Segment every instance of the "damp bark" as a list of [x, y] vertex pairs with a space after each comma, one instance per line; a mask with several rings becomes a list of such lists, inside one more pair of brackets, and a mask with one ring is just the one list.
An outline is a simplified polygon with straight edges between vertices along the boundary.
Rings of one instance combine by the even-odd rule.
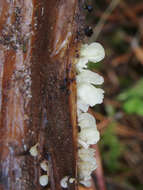
[[[74, 59], [76, 55], [79, 42], [79, 31], [80, 25], [79, 6], [80, 2], [76, 0], [65, 1], [61, 0], [24, 0], [9, 1], [1, 0], [0, 11], [0, 190], [32, 190], [34, 189], [39, 190], [44, 188], [39, 185], [39, 177], [44, 174], [40, 167], [40, 163], [46, 159], [49, 163], [50, 182], [49, 186], [51, 190], [62, 190], [60, 183], [61, 179], [66, 176], [77, 178], [76, 166], [77, 156], [77, 138], [76, 115], [76, 94], [75, 71]], [[38, 142], [38, 157], [32, 157], [29, 153], [29, 149]], [[77, 190], [77, 184], [68, 184], [68, 190]]]

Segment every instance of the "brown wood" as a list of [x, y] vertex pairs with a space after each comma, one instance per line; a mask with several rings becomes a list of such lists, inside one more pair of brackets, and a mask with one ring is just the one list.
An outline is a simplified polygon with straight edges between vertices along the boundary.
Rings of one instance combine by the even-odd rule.
[[[80, 25], [79, 8], [80, 1], [74, 0], [66, 1], [62, 0], [0, 0], [0, 190], [33, 190], [46, 189], [39, 185], [39, 177], [44, 173], [40, 168], [40, 162], [44, 160], [48, 160], [50, 168], [50, 190], [61, 190], [60, 181], [65, 176], [77, 177], [76, 165], [77, 157], [77, 142], [76, 111], [76, 92], [74, 60], [79, 43], [78, 38]], [[38, 157], [34, 158], [29, 153], [29, 149], [38, 142]], [[68, 190], [76, 190], [78, 185], [69, 183]]]
[[95, 190], [92, 188], [84, 188], [86, 187], [79, 186], [79, 190]]

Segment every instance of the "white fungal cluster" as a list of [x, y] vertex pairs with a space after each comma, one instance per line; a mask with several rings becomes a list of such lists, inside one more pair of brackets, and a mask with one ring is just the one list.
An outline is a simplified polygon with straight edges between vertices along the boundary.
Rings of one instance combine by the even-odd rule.
[[40, 166], [42, 170], [48, 173], [49, 172], [48, 165], [47, 161], [42, 161], [44, 162], [41, 162]]
[[71, 184], [75, 182], [75, 178], [72, 178], [68, 176], [66, 176], [63, 178], [62, 179], [60, 182], [61, 187], [64, 188], [68, 188], [68, 183], [72, 183]]
[[102, 89], [96, 87], [97, 85], [101, 85], [104, 81], [103, 77], [102, 77], [98, 74], [91, 71], [87, 69], [87, 63], [90, 61], [95, 63], [100, 61], [104, 58], [105, 54], [103, 47], [98, 43], [91, 43], [90, 45], [86, 44], [81, 46], [80, 52], [80, 56], [77, 61], [76, 67], [77, 73], [76, 79], [77, 85], [77, 107], [78, 125], [81, 129], [78, 135], [79, 150], [78, 153], [78, 174], [80, 183], [88, 187], [92, 184], [90, 184], [91, 174], [96, 168], [97, 167], [96, 162], [94, 155], [94, 149], [88, 147], [91, 145], [96, 144], [99, 140], [100, 136], [96, 126], [96, 120], [91, 114], [87, 113], [88, 109], [90, 106], [92, 107], [103, 102], [104, 92]]
[[37, 146], [38, 148], [38, 142], [37, 144], [31, 147], [29, 151], [31, 155], [31, 156], [35, 157], [38, 156], [38, 151]]
[[62, 188], [67, 188], [68, 186], [68, 180], [69, 178], [70, 177], [66, 176], [61, 180], [60, 184]]
[[[40, 185], [44, 187], [48, 185], [49, 177], [48, 178], [49, 172], [48, 165], [47, 161], [44, 161], [40, 163], [41, 170], [42, 169], [45, 173], [45, 174], [39, 177], [39, 181]], [[36, 144], [35, 145], [31, 147], [29, 151], [31, 156], [36, 157], [38, 156], [38, 143]]]
[[49, 179], [49, 170], [47, 161], [44, 161], [40, 163], [40, 165], [41, 169], [46, 173], [44, 175], [40, 176], [39, 181], [40, 185], [44, 187], [48, 185]]
[[40, 175], [39, 181], [40, 185], [44, 187], [48, 185], [48, 175], [42, 175], [41, 177]]

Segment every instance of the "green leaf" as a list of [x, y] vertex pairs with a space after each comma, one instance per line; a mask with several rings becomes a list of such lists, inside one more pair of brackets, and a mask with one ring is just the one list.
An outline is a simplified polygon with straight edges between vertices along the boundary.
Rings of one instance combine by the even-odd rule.
[[138, 81], [134, 87], [128, 89], [122, 93], [117, 97], [119, 99], [117, 100], [123, 101], [123, 108], [126, 113], [131, 114], [135, 114], [143, 116], [143, 78], [142, 78], [139, 80]]
[[135, 86], [129, 89], [128, 89], [122, 93], [117, 97], [118, 99], [119, 100], [124, 101], [131, 97], [143, 97], [143, 78], [141, 78], [136, 84]]
[[139, 115], [143, 115], [143, 100], [137, 97], [135, 98], [131, 98], [128, 100], [123, 104], [123, 108], [126, 112], [130, 114], [135, 113]]
[[138, 108], [136, 113], [139, 115], [143, 116], [143, 100], [142, 102]]
[[96, 70], [94, 69], [99, 70], [100, 70], [102, 66], [101, 62], [94, 63], [92, 62], [88, 62], [87, 66], [89, 70]]

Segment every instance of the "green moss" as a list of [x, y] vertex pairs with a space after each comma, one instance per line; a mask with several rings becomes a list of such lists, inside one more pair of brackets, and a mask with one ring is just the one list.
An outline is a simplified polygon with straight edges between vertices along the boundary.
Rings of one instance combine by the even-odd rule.
[[126, 90], [122, 93], [119, 95], [117, 99], [123, 102], [122, 106], [125, 112], [129, 114], [131, 114], [135, 113], [135, 114], [143, 116], [143, 78], [141, 78], [136, 84], [136, 85]]
[[120, 160], [119, 160], [122, 154], [124, 149], [122, 144], [120, 142], [118, 138], [115, 134], [115, 131], [116, 123], [113, 123], [109, 125], [104, 133], [102, 138], [103, 138], [100, 142], [100, 146], [102, 154], [102, 156], [105, 166], [110, 173], [114, 173], [121, 169], [122, 168], [121, 165]]

